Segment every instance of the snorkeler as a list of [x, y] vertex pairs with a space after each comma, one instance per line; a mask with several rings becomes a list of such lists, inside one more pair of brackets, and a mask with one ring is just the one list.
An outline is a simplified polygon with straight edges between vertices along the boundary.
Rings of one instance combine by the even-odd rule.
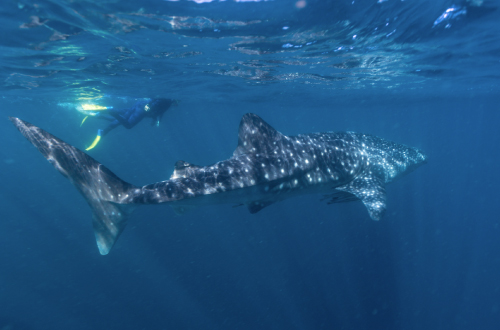
[[147, 99], [136, 102], [133, 107], [119, 110], [115, 110], [112, 108], [108, 108], [102, 107], [101, 111], [93, 114], [94, 117], [104, 119], [110, 121], [110, 122], [106, 128], [98, 130], [97, 135], [92, 144], [86, 149], [87, 151], [94, 148], [99, 142], [101, 138], [115, 128], [121, 125], [128, 129], [130, 129], [146, 117], [153, 118], [152, 125], [158, 126], [164, 113], [173, 105], [178, 105], [178, 101], [172, 99], [158, 98], [156, 99]]

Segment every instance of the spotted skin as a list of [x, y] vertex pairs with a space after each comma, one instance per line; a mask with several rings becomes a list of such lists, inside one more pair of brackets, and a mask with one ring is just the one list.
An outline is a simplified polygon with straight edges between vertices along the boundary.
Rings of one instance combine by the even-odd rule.
[[293, 196], [311, 193], [323, 193], [332, 203], [362, 200], [373, 220], [380, 220], [386, 208], [385, 185], [426, 162], [426, 156], [419, 150], [384, 140], [374, 136], [349, 132], [333, 133], [317, 133], [294, 136], [287, 136], [280, 133], [255, 114], [245, 114], [240, 123], [237, 147], [232, 157], [209, 166], [197, 166], [179, 160], [170, 179], [141, 187], [134, 186], [120, 179], [105, 167], [81, 151], [39, 128], [17, 118], [10, 118], [23, 135], [36, 146], [43, 155], [65, 176], [73, 183], [91, 206], [93, 213], [93, 225], [100, 254], [107, 254], [124, 228], [130, 209], [128, 205], [169, 203], [179, 214], [192, 207], [206, 204], [229, 203], [236, 205], [246, 205], [252, 214], [276, 202]]

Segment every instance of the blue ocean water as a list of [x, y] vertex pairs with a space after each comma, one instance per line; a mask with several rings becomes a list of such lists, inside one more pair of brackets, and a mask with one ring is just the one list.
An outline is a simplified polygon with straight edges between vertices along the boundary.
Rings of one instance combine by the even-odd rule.
[[[500, 322], [500, 227], [498, 198], [500, 123], [500, 5], [495, 1], [404, 0], [194, 1], [119, 1], [5, 0], [0, 5], [1, 140], [0, 239], [0, 329], [401, 329], [497, 329]], [[109, 256], [101, 256], [96, 248], [89, 206], [67, 180], [59, 174], [15, 128], [6, 116], [14, 116], [35, 124], [82, 150], [90, 144], [102, 123], [90, 117], [80, 128], [83, 115], [75, 110], [83, 102], [124, 108], [145, 97], [167, 97], [181, 100], [180, 105], [166, 113], [160, 127], [151, 127], [147, 119], [129, 131], [121, 127], [111, 132], [89, 154], [125, 180], [139, 186], [169, 178], [178, 159], [203, 166], [230, 157], [236, 146], [239, 120], [244, 113], [254, 112], [284, 134], [332, 131], [352, 131], [368, 133], [424, 150], [429, 157], [428, 164], [387, 187], [388, 209], [382, 221], [371, 221], [362, 202], [328, 205], [316, 194], [281, 201], [253, 215], [243, 207], [207, 206], [178, 217], [168, 206], [139, 207]]]

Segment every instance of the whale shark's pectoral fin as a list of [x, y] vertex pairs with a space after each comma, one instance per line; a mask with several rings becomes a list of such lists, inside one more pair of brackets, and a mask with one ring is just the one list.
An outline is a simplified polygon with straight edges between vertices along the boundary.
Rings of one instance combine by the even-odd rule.
[[374, 176], [367, 176], [358, 177], [346, 185], [334, 188], [337, 190], [352, 194], [363, 202], [367, 209], [371, 218], [374, 220], [380, 220], [384, 214], [386, 209], [386, 194], [384, 185], [382, 179]]
[[274, 203], [272, 202], [274, 201], [255, 201], [248, 204], [248, 209], [251, 214], [254, 214], [258, 212], [264, 208]]

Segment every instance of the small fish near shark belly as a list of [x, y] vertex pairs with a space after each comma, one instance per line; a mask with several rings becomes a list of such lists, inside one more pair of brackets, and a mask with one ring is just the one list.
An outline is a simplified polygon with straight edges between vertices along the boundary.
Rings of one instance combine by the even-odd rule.
[[379, 220], [383, 215], [386, 207], [385, 185], [426, 162], [426, 156], [419, 150], [369, 135], [348, 132], [332, 133], [318, 133], [293, 136], [283, 135], [255, 114], [247, 113], [241, 120], [238, 135], [238, 145], [231, 158], [209, 166], [196, 166], [183, 161], [177, 162], [172, 177], [168, 180], [140, 187], [125, 182], [104, 166], [85, 153], [40, 128], [17, 118], [9, 117], [16, 127], [44, 156], [59, 172], [69, 179], [90, 205], [93, 217], [93, 227], [100, 254], [108, 254], [126, 225], [133, 205], [168, 203], [181, 213], [188, 208], [209, 204], [229, 203], [235, 205], [246, 205], [252, 214], [278, 201], [301, 194], [318, 193], [329, 195], [332, 203], [362, 200], [372, 219]]

